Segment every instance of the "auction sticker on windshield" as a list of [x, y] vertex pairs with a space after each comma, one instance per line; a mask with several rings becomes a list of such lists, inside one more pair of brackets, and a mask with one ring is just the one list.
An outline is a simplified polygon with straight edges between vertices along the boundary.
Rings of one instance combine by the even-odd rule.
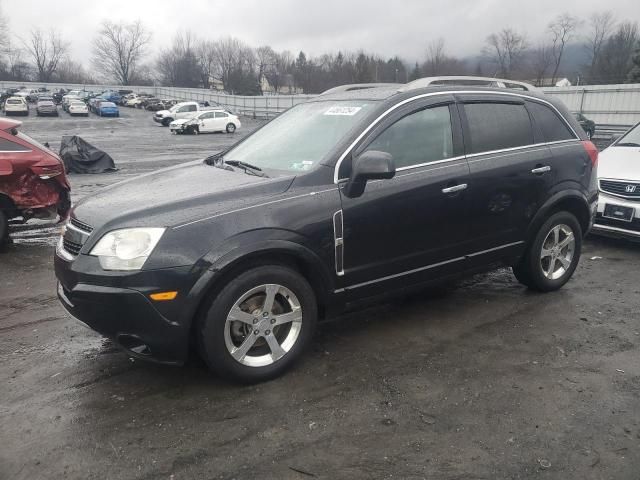
[[356, 114], [360, 111], [362, 107], [340, 106], [333, 106], [326, 111], [323, 115], [333, 115], [352, 116]]

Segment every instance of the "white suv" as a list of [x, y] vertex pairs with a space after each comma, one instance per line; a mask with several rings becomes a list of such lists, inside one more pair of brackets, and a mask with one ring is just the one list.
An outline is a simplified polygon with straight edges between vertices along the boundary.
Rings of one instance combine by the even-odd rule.
[[593, 229], [594, 233], [599, 233], [609, 236], [625, 237], [640, 240], [640, 122], [602, 152], [599, 157], [598, 172], [599, 198], [597, 215]]
[[4, 106], [4, 110], [6, 115], [15, 114], [29, 115], [29, 107], [26, 98], [22, 96], [14, 96], [8, 98], [5, 102]]

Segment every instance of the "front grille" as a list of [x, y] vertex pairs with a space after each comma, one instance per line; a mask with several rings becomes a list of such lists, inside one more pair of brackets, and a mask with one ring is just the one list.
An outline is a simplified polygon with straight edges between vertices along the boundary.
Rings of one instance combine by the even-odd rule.
[[93, 231], [93, 228], [89, 225], [85, 223], [80, 221], [77, 219], [73, 217], [70, 218], [70, 223], [75, 227], [89, 234]]
[[640, 199], [640, 183], [636, 182], [631, 182], [607, 180], [600, 180], [600, 188], [603, 192], [631, 199]]
[[82, 245], [78, 243], [76, 243], [66, 238], [63, 238], [63, 248], [69, 253], [75, 256], [77, 256], [80, 252]]

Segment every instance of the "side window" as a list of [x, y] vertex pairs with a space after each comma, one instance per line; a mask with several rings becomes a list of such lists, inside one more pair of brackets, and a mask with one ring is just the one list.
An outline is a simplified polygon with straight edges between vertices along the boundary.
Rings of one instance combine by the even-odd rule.
[[0, 138], [0, 152], [28, 152], [32, 150], [19, 144], [3, 138]]
[[204, 119], [210, 119], [214, 118], [214, 117], [213, 113], [206, 113], [199, 118]]
[[189, 111], [188, 108], [188, 106], [183, 106], [178, 109], [177, 113], [183, 113]]
[[187, 107], [187, 111], [191, 112], [196, 111], [197, 111], [197, 105], [190, 105], [188, 106]]
[[470, 145], [470, 153], [478, 153], [524, 146], [533, 144], [533, 131], [530, 118], [524, 105], [518, 104], [494, 103], [466, 103], [464, 107], [469, 125]]
[[403, 117], [385, 130], [367, 146], [366, 151], [373, 150], [388, 152], [393, 156], [396, 168], [406, 167], [449, 158], [453, 157], [453, 144], [451, 118], [448, 106], [439, 106], [418, 111]]
[[[543, 134], [545, 141], [549, 142], [575, 139], [575, 135], [570, 130], [562, 119], [550, 108], [548, 106], [533, 102], [528, 102], [527, 107], [531, 113], [537, 126]], [[579, 120], [583, 120], [581, 117]]]
[[226, 113], [222, 112], [215, 112], [215, 117], [218, 118], [226, 118], [228, 115]]

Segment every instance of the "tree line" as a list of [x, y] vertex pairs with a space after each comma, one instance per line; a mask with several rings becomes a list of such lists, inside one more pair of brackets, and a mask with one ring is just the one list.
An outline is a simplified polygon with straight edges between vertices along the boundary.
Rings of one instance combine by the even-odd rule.
[[[459, 58], [448, 53], [444, 39], [435, 39], [426, 46], [422, 60], [410, 66], [399, 56], [388, 58], [362, 51], [326, 53], [312, 57], [303, 52], [277, 51], [266, 45], [255, 48], [234, 37], [214, 39], [201, 38], [188, 31], [176, 33], [170, 44], [155, 55], [151, 54], [152, 34], [142, 22], [103, 22], [93, 40], [91, 70], [87, 69], [69, 56], [70, 44], [55, 30], [33, 29], [26, 38], [15, 39], [10, 33], [6, 19], [0, 17], [0, 80], [96, 84], [106, 82], [127, 85], [153, 85], [212, 88], [243, 95], [257, 95], [269, 93], [317, 93], [337, 85], [348, 83], [390, 82], [399, 83], [426, 76], [451, 75], [479, 75], [526, 80], [542, 85], [553, 85], [562, 77], [571, 75], [573, 83], [591, 84], [640, 82], [640, 32], [637, 21], [618, 21], [611, 11], [602, 11], [584, 19], [565, 13], [557, 16], [548, 23], [544, 35], [534, 44], [525, 33], [506, 27], [488, 36], [476, 57]], [[579, 64], [568, 62], [577, 57], [583, 58]]]

